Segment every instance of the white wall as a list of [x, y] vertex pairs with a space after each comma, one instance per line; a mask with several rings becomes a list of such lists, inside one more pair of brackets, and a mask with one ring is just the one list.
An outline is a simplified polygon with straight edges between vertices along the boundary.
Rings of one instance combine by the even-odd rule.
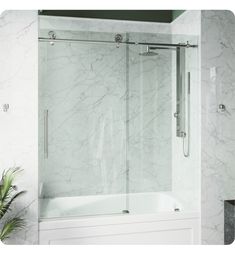
[[[201, 40], [202, 46], [202, 75], [201, 79], [202, 83], [202, 176], [202, 187], [201, 191], [202, 199], [202, 242], [205, 244], [223, 244], [224, 238], [224, 224], [223, 199], [235, 199], [235, 134], [234, 130], [235, 126], [235, 33], [235, 21], [233, 13], [226, 11], [202, 11], [202, 36]], [[218, 113], [218, 104], [225, 104], [227, 110], [223, 113]]]
[[[12, 212], [12, 215], [18, 213], [27, 220], [27, 226], [25, 230], [15, 233], [8, 241], [8, 243], [22, 243], [33, 244], [37, 243], [38, 219], [38, 194], [37, 196], [38, 178], [38, 57], [37, 30], [38, 32], [37, 11], [5, 11], [0, 18], [0, 68], [1, 72], [0, 79], [0, 166], [0, 173], [5, 169], [14, 166], [21, 166], [24, 170], [18, 178], [17, 183], [19, 190], [25, 190], [28, 192], [15, 203], [15, 208]], [[2, 107], [5, 103], [9, 103], [10, 107], [9, 112], [3, 112]]]

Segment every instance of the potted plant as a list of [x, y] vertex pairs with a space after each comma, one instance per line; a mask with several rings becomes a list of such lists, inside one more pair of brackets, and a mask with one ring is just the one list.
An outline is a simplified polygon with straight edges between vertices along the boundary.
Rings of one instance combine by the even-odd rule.
[[3, 172], [0, 182], [0, 240], [3, 241], [10, 237], [12, 233], [16, 231], [17, 230], [22, 229], [25, 225], [25, 221], [21, 217], [15, 216], [9, 216], [9, 212], [13, 209], [11, 207], [13, 202], [20, 196], [24, 194], [26, 192], [24, 191], [17, 192], [16, 186], [14, 185], [14, 181], [17, 173], [19, 173], [22, 169], [19, 167], [13, 167]]

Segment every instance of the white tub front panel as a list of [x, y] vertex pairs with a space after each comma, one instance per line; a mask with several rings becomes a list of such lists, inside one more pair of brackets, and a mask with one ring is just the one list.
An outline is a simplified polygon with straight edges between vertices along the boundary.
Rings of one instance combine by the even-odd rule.
[[70, 223], [66, 228], [66, 221], [63, 221], [63, 225], [59, 226], [58, 221], [49, 221], [40, 223], [40, 244], [199, 244], [199, 218], [189, 218], [184, 219], [182, 213], [182, 219], [178, 219], [151, 221], [147, 222], [148, 220], [146, 215], [146, 222], [135, 222], [135, 215], [131, 219], [129, 216], [129, 223], [120, 223], [116, 220], [120, 217], [113, 217], [113, 225], [107, 220], [106, 224], [104, 219], [100, 219], [105, 223], [101, 226], [96, 224], [90, 225], [88, 219], [87, 225], [82, 222], [81, 226], [79, 226], [79, 220], [74, 219], [74, 227], [72, 227]]
[[190, 229], [181, 229], [177, 230], [172, 230], [158, 231], [150, 232], [142, 233], [144, 232], [135, 233], [121, 234], [105, 236], [94, 236], [82, 238], [56, 240], [52, 240], [48, 243], [57, 245], [59, 244], [62, 245], [85, 244], [87, 245], [92, 244], [130, 244], [189, 244], [193, 243], [192, 230]]

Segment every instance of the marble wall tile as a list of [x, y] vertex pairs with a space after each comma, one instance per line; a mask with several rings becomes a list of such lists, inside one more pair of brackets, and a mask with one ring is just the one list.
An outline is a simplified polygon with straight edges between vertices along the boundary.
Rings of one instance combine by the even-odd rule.
[[[17, 183], [19, 190], [25, 190], [28, 192], [16, 201], [12, 211], [12, 215], [18, 214], [25, 218], [27, 224], [25, 230], [17, 232], [6, 242], [9, 244], [36, 244], [38, 241], [38, 166], [38, 81], [38, 46], [37, 42], [38, 32], [38, 28], [37, 11], [5, 11], [0, 18], [0, 67], [1, 71], [0, 80], [0, 103], [1, 107], [0, 112], [1, 121], [0, 130], [0, 175], [3, 170], [13, 166], [20, 166], [25, 170], [18, 176]], [[8, 103], [10, 107], [8, 112], [3, 112], [2, 107], [3, 103]]]
[[[235, 149], [235, 137], [234, 133], [235, 119], [235, 103], [234, 99], [235, 93], [235, 74], [234, 70], [235, 62], [234, 54], [235, 44], [235, 21], [233, 13], [229, 11], [202, 11], [202, 34], [201, 43], [202, 57], [201, 61], [202, 67], [202, 141], [202, 178], [201, 182], [202, 188], [202, 242], [205, 244], [224, 244], [224, 212], [223, 210], [224, 200], [234, 199], [235, 191], [235, 173], [234, 169], [235, 165], [235, 159], [234, 155]], [[218, 113], [218, 107], [221, 103], [226, 105], [226, 111], [222, 113]]]
[[170, 23], [143, 22], [133, 21], [110, 20], [96, 19], [82, 18], [60, 17], [58, 20], [58, 17], [54, 17], [40, 16], [40, 28], [43, 29], [67, 30], [72, 31], [85, 31], [102, 32], [123, 33], [127, 32], [148, 33], [157, 33], [170, 34], [171, 30]]
[[201, 17], [201, 11], [199, 10], [188, 10], [184, 12], [174, 20], [171, 24], [171, 32], [175, 35], [194, 35], [192, 36], [198, 35], [196, 36], [200, 35], [201, 29], [200, 23]]

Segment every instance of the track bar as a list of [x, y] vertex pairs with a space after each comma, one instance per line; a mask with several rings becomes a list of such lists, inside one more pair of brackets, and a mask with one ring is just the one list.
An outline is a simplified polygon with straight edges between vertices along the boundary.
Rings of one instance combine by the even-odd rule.
[[128, 42], [122, 42], [118, 43], [114, 41], [105, 41], [99, 40], [101, 41], [96, 40], [92, 40], [74, 39], [57, 39], [59, 38], [54, 39], [48, 38], [40, 37], [37, 39], [41, 42], [69, 42], [73, 43], [78, 42], [95, 43], [101, 43], [108, 44], [106, 43], [120, 44], [137, 45], [148, 45], [168, 47], [183, 47], [187, 48], [191, 47], [194, 48], [198, 46], [196, 45], [192, 45], [188, 43], [171, 44], [163, 43], [155, 43], [137, 42], [132, 42], [126, 41]]

